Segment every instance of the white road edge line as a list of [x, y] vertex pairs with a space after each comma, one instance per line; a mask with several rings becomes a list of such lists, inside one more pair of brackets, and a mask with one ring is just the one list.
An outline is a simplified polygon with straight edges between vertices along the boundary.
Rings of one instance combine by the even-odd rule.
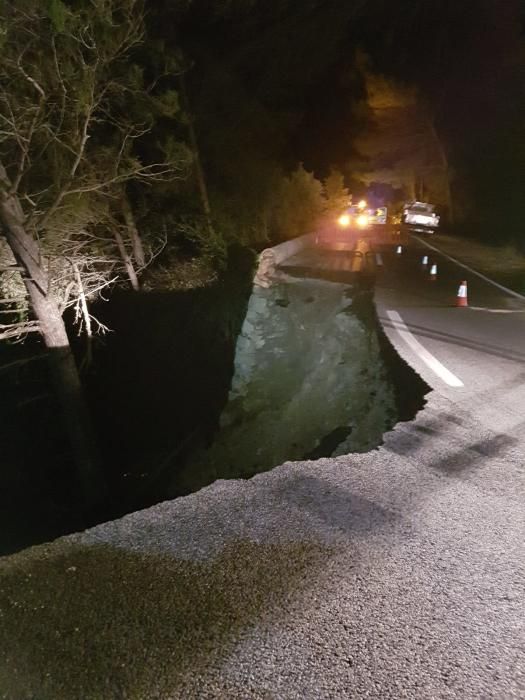
[[387, 310], [386, 313], [392, 322], [393, 326], [400, 336], [425, 363], [431, 369], [447, 384], [452, 387], [464, 387], [463, 382], [453, 374], [426, 349], [414, 336], [408, 329], [402, 318], [398, 312], [394, 310]]
[[434, 251], [475, 275], [510, 295], [525, 301], [525, 296], [498, 283], [486, 276], [442, 251], [438, 248], [432, 245], [426, 241], [415, 235], [412, 236], [414, 238], [425, 246]]
[[475, 311], [479, 311], [491, 313], [508, 314], [521, 314], [525, 313], [525, 309], [521, 310], [522, 309], [492, 309], [484, 307], [477, 307], [469, 305], [468, 309]]

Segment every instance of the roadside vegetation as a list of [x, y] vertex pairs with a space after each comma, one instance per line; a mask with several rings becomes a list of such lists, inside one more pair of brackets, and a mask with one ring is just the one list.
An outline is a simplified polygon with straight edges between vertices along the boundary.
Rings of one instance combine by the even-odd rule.
[[432, 235], [431, 242], [435, 244], [438, 248], [453, 257], [520, 293], [525, 294], [525, 254], [513, 244], [493, 245], [462, 237], [443, 234]]

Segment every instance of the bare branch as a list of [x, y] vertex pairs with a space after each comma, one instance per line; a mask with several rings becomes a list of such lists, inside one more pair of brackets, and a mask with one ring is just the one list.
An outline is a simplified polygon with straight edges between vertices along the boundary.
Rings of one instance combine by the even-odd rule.
[[13, 193], [17, 192], [24, 173], [24, 169], [29, 156], [31, 144], [40, 116], [45, 100], [42, 96], [29, 127], [27, 136], [23, 140], [21, 146], [21, 154], [19, 163], [15, 177], [12, 186], [11, 192]]
[[46, 95], [43, 89], [38, 82], [25, 71], [21, 63], [22, 55], [18, 61], [17, 65], [18, 69], [22, 74], [27, 81], [29, 81], [38, 92], [42, 100], [45, 100]]
[[38, 323], [33, 321], [24, 322], [15, 324], [0, 324], [0, 340], [4, 340], [14, 338], [20, 338], [30, 333], [40, 331], [40, 327]]
[[100, 321], [100, 320], [95, 317], [91, 315], [90, 317], [92, 322], [97, 325], [95, 331], [94, 329], [94, 334], [100, 335], [104, 335], [107, 333], [111, 332], [111, 329]]
[[86, 145], [89, 138], [89, 128], [94, 106], [94, 96], [93, 92], [94, 88], [92, 83], [91, 88], [91, 103], [86, 111], [86, 114], [83, 123], [80, 142], [76, 156], [69, 173], [68, 177], [58, 193], [54, 201], [47, 211], [40, 223], [40, 227], [44, 228], [55, 212], [60, 205], [64, 197], [72, 192], [68, 192], [68, 188], [74, 180], [76, 173], [84, 155]]
[[132, 179], [136, 179], [146, 183], [151, 182], [168, 182], [183, 176], [182, 175], [183, 168], [178, 165], [169, 163], [156, 163], [145, 166], [141, 166], [115, 176], [106, 180], [70, 190], [64, 193], [63, 197], [77, 194], [100, 191], [104, 191], [112, 186]]
[[75, 320], [79, 327], [79, 336], [84, 329], [86, 336], [86, 348], [85, 365], [90, 366], [93, 358], [92, 351], [92, 339], [93, 335], [91, 319], [88, 309], [85, 290], [80, 272], [77, 264], [73, 262], [72, 264], [78, 291], [77, 302], [75, 306]]

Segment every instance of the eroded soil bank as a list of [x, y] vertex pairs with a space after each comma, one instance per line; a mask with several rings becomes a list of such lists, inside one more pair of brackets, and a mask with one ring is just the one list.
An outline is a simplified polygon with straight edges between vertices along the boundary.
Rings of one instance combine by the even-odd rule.
[[389, 347], [378, 325], [371, 292], [358, 284], [352, 286], [318, 279], [287, 279], [268, 289], [254, 288], [235, 351], [234, 372], [227, 402], [220, 416], [219, 427], [210, 444], [200, 446], [174, 474], [170, 487], [171, 495], [186, 493], [217, 478], [248, 477], [289, 460], [314, 459], [370, 450], [381, 444], [382, 436], [400, 419], [410, 418], [421, 406], [425, 386], [414, 377], [411, 383], [403, 373], [403, 367], [389, 353]]
[[[118, 294], [98, 312], [113, 330], [96, 352], [95, 365], [85, 378], [112, 495], [104, 520], [197, 490], [218, 478], [248, 477], [289, 460], [312, 459], [374, 449], [398, 420], [410, 420], [422, 406], [427, 387], [393, 351], [378, 324], [370, 286], [356, 279], [351, 285], [319, 279], [284, 278], [271, 289], [251, 288], [252, 260], [237, 259], [229, 274], [212, 288], [172, 293]], [[87, 526], [79, 518], [68, 448], [61, 437], [60, 418], [41, 363], [1, 376], [4, 450], [0, 555]]]

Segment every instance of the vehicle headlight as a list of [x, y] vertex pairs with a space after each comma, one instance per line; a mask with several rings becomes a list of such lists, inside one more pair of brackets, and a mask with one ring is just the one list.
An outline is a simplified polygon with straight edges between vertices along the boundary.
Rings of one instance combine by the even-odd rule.
[[356, 222], [358, 226], [362, 228], [367, 227], [369, 223], [369, 219], [368, 215], [364, 214], [362, 214], [357, 217]]
[[338, 219], [338, 224], [343, 227], [348, 227], [350, 224], [350, 216], [347, 214], [342, 214]]

